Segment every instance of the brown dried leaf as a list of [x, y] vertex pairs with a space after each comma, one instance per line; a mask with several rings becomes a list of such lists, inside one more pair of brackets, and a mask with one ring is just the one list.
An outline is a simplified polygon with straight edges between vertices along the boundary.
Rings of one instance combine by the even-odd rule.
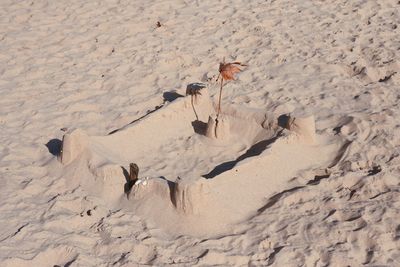
[[239, 73], [241, 71], [243, 71], [237, 66], [248, 66], [239, 62], [233, 62], [231, 63], [220, 63], [219, 70], [220, 75], [221, 75], [224, 80], [235, 80], [234, 74]]

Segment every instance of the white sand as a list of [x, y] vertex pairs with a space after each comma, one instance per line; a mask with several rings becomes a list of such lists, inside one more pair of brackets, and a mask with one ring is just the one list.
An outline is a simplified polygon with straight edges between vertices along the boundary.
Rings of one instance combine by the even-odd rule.
[[[400, 145], [399, 103], [400, 67], [400, 4], [396, 1], [248, 1], [218, 1], [167, 1], [151, 3], [144, 1], [2, 1], [0, 11], [0, 175], [0, 266], [111, 266], [164, 265], [309, 266], [400, 266]], [[218, 86], [215, 82], [219, 62], [224, 56], [227, 61], [241, 61], [249, 65], [237, 79], [224, 87], [222, 110], [216, 139], [212, 124], [207, 132], [204, 125], [214, 123]], [[132, 161], [139, 164], [141, 183], [124, 193], [128, 166]], [[176, 98], [177, 94], [185, 95], [187, 84], [202, 82], [207, 86], [193, 102], [190, 96]], [[282, 114], [290, 114], [288, 129], [282, 128]], [[63, 154], [59, 154], [64, 135]]]

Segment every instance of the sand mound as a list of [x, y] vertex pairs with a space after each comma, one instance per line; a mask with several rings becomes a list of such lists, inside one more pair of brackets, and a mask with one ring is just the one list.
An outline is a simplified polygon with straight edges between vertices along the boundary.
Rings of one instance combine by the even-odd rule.
[[[301, 176], [302, 169], [330, 172], [326, 169], [337, 162], [342, 144], [341, 140], [316, 135], [314, 117], [310, 116], [293, 115], [287, 116], [268, 111], [225, 105], [217, 123], [215, 116], [215, 108], [206, 88], [199, 87], [194, 91], [188, 91], [189, 95], [166, 104], [161, 108], [107, 136], [89, 136], [78, 129], [66, 134], [63, 139], [62, 153], [60, 158], [71, 178], [68, 183], [73, 187], [81, 185], [90, 192], [102, 198], [112, 205], [120, 205], [133, 210], [173, 232], [198, 233], [215, 233], [227, 228], [226, 224], [238, 222], [255, 213], [270, 196], [313, 179], [316, 174], [311, 171]], [[128, 166], [133, 161], [140, 167], [139, 180], [130, 189]]]

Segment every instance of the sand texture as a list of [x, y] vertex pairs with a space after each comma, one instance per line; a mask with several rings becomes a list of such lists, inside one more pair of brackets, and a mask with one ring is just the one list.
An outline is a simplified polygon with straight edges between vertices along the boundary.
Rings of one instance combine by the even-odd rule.
[[[63, 1], [0, 1], [0, 266], [286, 266], [400, 266], [400, 2], [396, 0], [368, 1], [190, 1]], [[241, 61], [247, 65], [235, 80], [227, 81], [223, 89], [221, 114], [217, 114], [219, 88], [218, 67], [223, 58], [227, 62]], [[132, 173], [131, 162], [138, 165], [138, 181]]]

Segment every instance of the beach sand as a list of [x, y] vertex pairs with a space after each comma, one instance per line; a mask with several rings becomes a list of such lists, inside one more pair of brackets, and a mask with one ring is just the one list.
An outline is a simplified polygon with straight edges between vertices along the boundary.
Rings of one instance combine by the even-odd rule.
[[[400, 2], [392, 0], [372, 1], [153, 1], [2, 1], [0, 11], [0, 266], [193, 266], [400, 266], [400, 52]], [[226, 62], [239, 61], [247, 65], [234, 81], [228, 81], [223, 88], [221, 113], [216, 130], [215, 122], [219, 90], [218, 67], [224, 58]], [[139, 180], [132, 188], [129, 182], [129, 163], [136, 163], [139, 168]], [[198, 88], [200, 95], [186, 95], [187, 88]]]

